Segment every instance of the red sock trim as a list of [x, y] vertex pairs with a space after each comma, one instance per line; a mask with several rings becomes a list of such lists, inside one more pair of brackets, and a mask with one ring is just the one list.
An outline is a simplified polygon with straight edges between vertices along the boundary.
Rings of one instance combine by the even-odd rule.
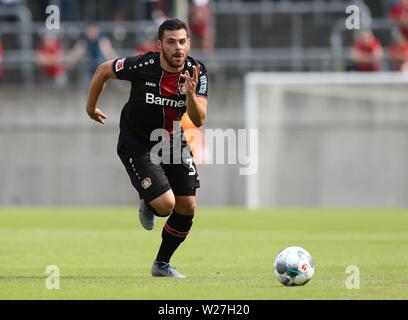
[[188, 235], [189, 232], [181, 232], [173, 229], [166, 223], [164, 226], [164, 230], [170, 234], [177, 237], [184, 238]]

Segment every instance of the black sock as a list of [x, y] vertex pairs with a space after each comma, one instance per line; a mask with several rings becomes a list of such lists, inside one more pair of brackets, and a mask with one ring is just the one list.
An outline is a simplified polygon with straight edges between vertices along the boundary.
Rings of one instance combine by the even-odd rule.
[[192, 225], [193, 216], [185, 216], [173, 211], [162, 230], [162, 242], [158, 253], [155, 261], [164, 262], [169, 262], [171, 257], [180, 244], [185, 240]]

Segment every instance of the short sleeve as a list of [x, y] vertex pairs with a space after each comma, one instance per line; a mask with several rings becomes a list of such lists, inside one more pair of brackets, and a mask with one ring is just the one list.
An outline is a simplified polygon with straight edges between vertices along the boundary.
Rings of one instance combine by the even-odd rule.
[[200, 64], [200, 72], [197, 86], [196, 90], [196, 94], [197, 96], [208, 97], [208, 79], [207, 70], [205, 66], [201, 63]]
[[112, 66], [114, 72], [119, 80], [127, 80], [132, 81], [135, 77], [137, 73], [137, 69], [135, 67], [139, 63], [141, 59], [141, 55], [137, 56], [130, 57], [115, 59]]

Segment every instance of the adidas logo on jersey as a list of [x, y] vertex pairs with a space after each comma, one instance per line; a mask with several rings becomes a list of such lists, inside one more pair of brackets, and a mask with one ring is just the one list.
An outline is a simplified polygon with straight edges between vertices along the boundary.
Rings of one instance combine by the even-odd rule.
[[163, 106], [178, 108], [184, 107], [185, 105], [185, 101], [181, 100], [179, 100], [179, 101], [167, 98], [161, 97], [157, 97], [152, 93], [146, 93], [146, 97], [145, 102], [148, 104], [153, 104]]

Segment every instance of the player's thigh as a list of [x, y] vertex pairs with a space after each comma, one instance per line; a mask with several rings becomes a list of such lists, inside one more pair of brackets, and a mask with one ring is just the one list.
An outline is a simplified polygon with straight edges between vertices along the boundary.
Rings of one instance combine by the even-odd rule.
[[128, 155], [119, 155], [122, 161], [130, 178], [132, 184], [138, 192], [141, 199], [144, 199], [147, 204], [169, 191], [171, 187], [163, 168], [160, 164], [155, 164], [151, 162], [149, 152], [135, 152]]
[[163, 165], [164, 170], [167, 177], [172, 190], [177, 200], [177, 196], [196, 196], [196, 189], [200, 187], [199, 177], [196, 165], [193, 160], [192, 155], [191, 157], [187, 157], [178, 163], [166, 164]]

